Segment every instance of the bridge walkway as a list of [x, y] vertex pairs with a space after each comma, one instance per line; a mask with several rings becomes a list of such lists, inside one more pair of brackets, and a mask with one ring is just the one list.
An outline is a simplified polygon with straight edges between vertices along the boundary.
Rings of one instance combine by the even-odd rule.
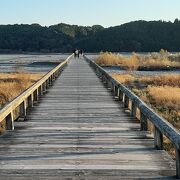
[[122, 104], [114, 99], [111, 93], [102, 83], [93, 70], [83, 58], [78, 59], [72, 59], [69, 64], [58, 79], [54, 83], [48, 91], [32, 109], [25, 122], [15, 122], [15, 130], [6, 133], [0, 137], [0, 180], [16, 179], [20, 180], [37, 179], [110, 179], [159, 179], [157, 178], [171, 179], [175, 174], [174, 162], [168, 154], [164, 151], [155, 150], [153, 143], [153, 139], [146, 131], [140, 131], [140, 125], [138, 121], [127, 114], [124, 109]]

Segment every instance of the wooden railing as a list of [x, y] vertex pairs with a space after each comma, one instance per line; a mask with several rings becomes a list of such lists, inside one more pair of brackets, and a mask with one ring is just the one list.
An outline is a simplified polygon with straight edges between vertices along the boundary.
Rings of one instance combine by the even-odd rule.
[[44, 76], [37, 82], [24, 92], [21, 94], [16, 98], [5, 106], [4, 108], [0, 110], [0, 122], [1, 124], [4, 120], [6, 125], [6, 130], [14, 130], [14, 121], [18, 119], [18, 118], [22, 118], [25, 119], [27, 114], [27, 110], [32, 107], [33, 107], [33, 104], [38, 101], [39, 97], [43, 95], [46, 91], [47, 89], [52, 83], [60, 74], [64, 68], [68, 63], [72, 55], [65, 60], [65, 61], [61, 63], [49, 72]]
[[173, 144], [175, 149], [176, 163], [176, 173], [178, 178], [180, 178], [180, 132], [176, 129], [167, 121], [161, 117], [156, 113], [138, 97], [136, 95], [123, 85], [111, 77], [103, 68], [98, 65], [93, 61], [84, 56], [88, 63], [92, 66], [99, 78], [110, 87], [113, 92], [115, 97], [116, 97], [121, 101], [123, 102], [125, 108], [129, 109], [132, 117], [138, 117], [136, 116], [137, 112], [137, 109], [139, 109], [140, 115], [140, 127], [141, 131], [148, 131], [148, 121], [149, 121], [153, 124], [154, 128], [154, 145], [156, 149], [161, 150], [163, 149], [163, 135], [167, 137], [172, 143]]

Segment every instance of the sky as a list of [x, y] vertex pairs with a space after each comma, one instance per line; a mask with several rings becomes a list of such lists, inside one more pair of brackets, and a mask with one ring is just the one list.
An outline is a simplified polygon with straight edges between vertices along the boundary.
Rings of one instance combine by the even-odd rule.
[[158, 20], [173, 21], [177, 18], [180, 19], [180, 0], [0, 0], [0, 24], [29, 24], [36, 23], [48, 26], [54, 24], [63, 23], [90, 26], [97, 24], [103, 25], [105, 27], [115, 26], [132, 21], [139, 20]]

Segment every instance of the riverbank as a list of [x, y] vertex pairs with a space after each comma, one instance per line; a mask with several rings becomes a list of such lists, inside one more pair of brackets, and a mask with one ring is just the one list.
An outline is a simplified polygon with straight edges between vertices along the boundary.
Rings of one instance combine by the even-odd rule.
[[134, 71], [134, 70], [139, 71], [149, 71], [176, 70], [180, 70], [180, 61], [170, 59], [168, 55], [162, 55], [162, 53], [160, 53], [156, 55], [153, 54], [144, 56], [140, 55], [138, 55], [134, 53], [130, 56], [126, 57], [119, 54], [115, 54], [107, 52], [100, 54], [100, 55], [95, 61], [97, 64], [103, 67], [118, 67], [118, 68], [123, 70]]

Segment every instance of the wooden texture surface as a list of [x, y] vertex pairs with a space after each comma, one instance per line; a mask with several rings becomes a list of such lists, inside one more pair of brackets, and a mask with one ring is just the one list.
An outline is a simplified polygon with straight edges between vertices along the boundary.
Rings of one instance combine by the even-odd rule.
[[82, 57], [81, 59], [72, 59], [69, 64], [59, 78], [48, 91], [32, 109], [27, 117], [27, 121], [23, 122], [16, 122], [14, 131], [8, 132], [0, 137], [0, 180], [17, 179], [85, 179], [157, 179], [172, 179], [175, 175], [175, 168], [174, 162], [168, 154], [164, 151], [154, 150], [152, 137], [146, 132], [140, 131], [140, 125], [138, 121], [128, 115], [123, 109], [123, 105], [113, 99], [113, 96], [109, 90], [105, 88], [101, 81], [97, 77], [97, 76]]

